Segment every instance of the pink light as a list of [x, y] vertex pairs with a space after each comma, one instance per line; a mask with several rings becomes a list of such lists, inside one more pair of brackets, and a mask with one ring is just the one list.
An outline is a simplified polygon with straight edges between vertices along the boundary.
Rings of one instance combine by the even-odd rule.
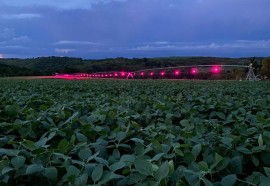
[[163, 71], [159, 73], [161, 74], [159, 75], [164, 76], [165, 74], [165, 72]]
[[105, 74], [105, 77], [108, 77], [108, 74]]
[[114, 76], [117, 77], [118, 75], [118, 73], [114, 73]]
[[125, 76], [125, 72], [121, 72], [121, 76]]
[[175, 70], [174, 73], [176, 76], [180, 75], [180, 70]]
[[108, 75], [111, 77], [112, 77], [112, 74]]
[[196, 75], [198, 73], [198, 69], [196, 68], [192, 68], [191, 70], [191, 74]]
[[150, 72], [150, 76], [153, 76], [154, 74], [154, 72]]
[[220, 73], [221, 69], [220, 66], [213, 66], [211, 70], [213, 74], [214, 73]]
[[140, 75], [143, 76], [144, 76], [144, 72], [141, 72]]

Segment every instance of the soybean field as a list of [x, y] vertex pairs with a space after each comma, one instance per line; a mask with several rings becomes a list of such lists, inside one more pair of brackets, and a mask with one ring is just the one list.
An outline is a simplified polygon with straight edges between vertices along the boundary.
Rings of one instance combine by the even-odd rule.
[[251, 82], [245, 81], [208, 81], [186, 80], [97, 80], [93, 79], [81, 80], [46, 79], [0, 79], [0, 185], [97, 185], [135, 185], [146, 186], [191, 185], [196, 186], [203, 185], [207, 186], [232, 185], [268, 185], [270, 181], [270, 82], [264, 81]]

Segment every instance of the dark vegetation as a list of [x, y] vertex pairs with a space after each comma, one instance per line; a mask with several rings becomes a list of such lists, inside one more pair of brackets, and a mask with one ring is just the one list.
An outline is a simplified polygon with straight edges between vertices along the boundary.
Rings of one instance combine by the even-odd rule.
[[[270, 68], [268, 64], [270, 63], [268, 58], [264, 63], [265, 59], [261, 58], [226, 58], [204, 57], [180, 57], [158, 58], [135, 58], [131, 59], [125, 58], [118, 58], [95, 60], [85, 60], [80, 58], [60, 57], [53, 57], [43, 57], [27, 59], [0, 59], [0, 76], [21, 76], [44, 75], [51, 75], [55, 73], [76, 73], [80, 72], [85, 73], [101, 72], [110, 71], [119, 71], [123, 70], [130, 71], [134, 71], [149, 68], [172, 67], [182, 65], [202, 65], [221, 64], [248, 65], [251, 61], [254, 65], [256, 74], [262, 73], [264, 75], [269, 75], [269, 70]], [[238, 75], [239, 76], [246, 73], [238, 69], [232, 69], [234, 72], [234, 77], [236, 80]], [[265, 62], [264, 68], [262, 67]]]
[[33, 76], [40, 75], [41, 73], [41, 72], [31, 69], [20, 67], [12, 66], [4, 64], [0, 64], [0, 77], [3, 76], [1, 77], [12, 76]]
[[113, 185], [167, 186], [172, 185], [241, 186], [270, 185], [270, 87], [268, 81], [253, 82], [245, 81], [184, 81], [162, 80], [158, 81], [148, 80], [127, 81], [117, 80], [36, 80], [10, 80], [0, 79], [0, 185], [73, 185], [77, 186], [90, 185], [100, 186]]

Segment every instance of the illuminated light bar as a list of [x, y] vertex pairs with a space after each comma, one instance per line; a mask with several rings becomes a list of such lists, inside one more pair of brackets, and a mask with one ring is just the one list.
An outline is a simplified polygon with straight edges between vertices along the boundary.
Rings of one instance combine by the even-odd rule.
[[163, 72], [162, 70], [160, 73], [161, 76], [164, 76], [165, 74], [164, 70]]
[[196, 75], [198, 73], [198, 69], [196, 68], [192, 68], [191, 70], [191, 74]]
[[118, 75], [118, 73], [114, 73], [114, 76], [117, 77]]
[[143, 76], [144, 76], [144, 72], [140, 72], [140, 75]]
[[180, 76], [180, 70], [175, 70], [174, 73], [174, 75], [178, 76], [179, 74]]
[[154, 72], [150, 72], [150, 76], [153, 76], [154, 74]]
[[221, 69], [221, 67], [219, 66], [213, 66], [211, 70], [213, 74], [214, 73], [220, 73]]

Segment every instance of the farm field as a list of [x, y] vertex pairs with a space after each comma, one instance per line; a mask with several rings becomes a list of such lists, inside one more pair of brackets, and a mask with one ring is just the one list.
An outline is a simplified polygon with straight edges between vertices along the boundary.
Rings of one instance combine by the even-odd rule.
[[217, 185], [269, 185], [270, 179], [270, 83], [266, 81], [257, 82], [235, 81], [136, 80], [92, 80], [32, 79], [0, 79], [0, 185], [142, 185], [204, 185], [208, 186]]

